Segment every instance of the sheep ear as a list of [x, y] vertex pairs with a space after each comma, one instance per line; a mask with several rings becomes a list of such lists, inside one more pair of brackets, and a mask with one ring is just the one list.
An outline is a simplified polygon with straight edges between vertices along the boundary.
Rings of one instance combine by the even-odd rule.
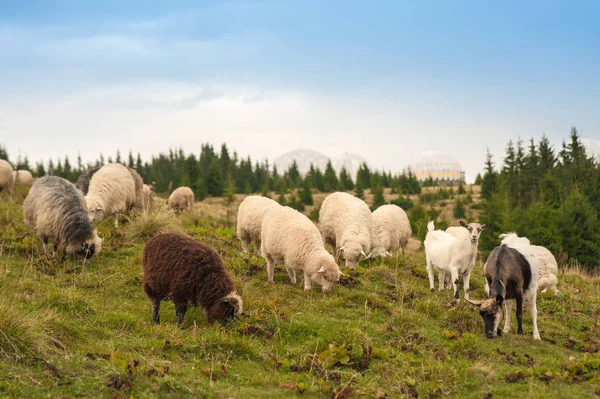
[[102, 211], [105, 209], [103, 207], [99, 206], [96, 208], [96, 211]]
[[393, 256], [391, 252], [387, 251], [385, 253], [386, 258], [387, 257], [391, 257]]
[[317, 273], [324, 273], [325, 271], [324, 267], [322, 265], [319, 270], [318, 269]]
[[361, 255], [365, 257], [366, 259], [367, 257], [367, 256], [364, 251], [365, 250], [361, 250]]
[[460, 222], [459, 222], [462, 227], [468, 228], [468, 224], [461, 220]]
[[339, 253], [343, 251], [345, 249], [346, 245], [343, 246], [339, 248], [338, 247], [337, 253]]
[[481, 305], [485, 302], [483, 301], [472, 301], [468, 299], [466, 299], [466, 301], [475, 306], [480, 307], [481, 307]]
[[364, 257], [365, 255], [365, 259], [369, 259], [373, 257], [373, 251], [372, 251], [367, 255], [364, 254], [364, 251], [362, 251], [361, 253]]
[[340, 276], [346, 276], [346, 274], [345, 274], [340, 271]]
[[483, 225], [482, 225], [481, 229], [483, 230], [491, 226], [491, 224], [492, 223], [488, 222], [486, 223]]

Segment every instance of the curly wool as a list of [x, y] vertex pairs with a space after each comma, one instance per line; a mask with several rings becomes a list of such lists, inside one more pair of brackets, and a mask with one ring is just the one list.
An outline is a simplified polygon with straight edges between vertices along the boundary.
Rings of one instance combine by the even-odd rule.
[[10, 163], [4, 160], [0, 160], [0, 191], [7, 191], [10, 199], [12, 199], [12, 195], [14, 192], [15, 181], [14, 178], [13, 169]]
[[237, 215], [237, 223], [236, 230], [238, 239], [241, 241], [244, 252], [248, 252], [248, 248], [251, 243], [255, 244], [257, 251], [261, 245], [261, 229], [264, 216], [270, 209], [281, 205], [270, 198], [259, 196], [247, 196], [242, 202], [239, 207]]
[[93, 224], [89, 221], [84, 198], [74, 185], [65, 179], [53, 176], [39, 178], [32, 186], [23, 204], [23, 210], [25, 224], [44, 240], [51, 239], [58, 247], [63, 249], [69, 254], [81, 252], [84, 243], [93, 248], [92, 254], [101, 251], [101, 241]]
[[537, 286], [538, 291], [544, 292], [549, 289], [553, 291], [555, 294], [559, 292], [557, 286], [558, 280], [557, 276], [558, 272], [558, 265], [556, 260], [552, 253], [546, 248], [542, 246], [532, 245], [539, 263], [538, 288]]
[[273, 268], [275, 264], [283, 265], [287, 268], [291, 281], [295, 284], [295, 272], [301, 270], [304, 274], [305, 289], [311, 289], [312, 282], [322, 285], [324, 292], [328, 291], [333, 283], [340, 279], [340, 272], [333, 256], [326, 251], [323, 240], [316, 226], [303, 214], [289, 207], [280, 206], [271, 208], [264, 217], [261, 229], [261, 252], [267, 261], [269, 281], [273, 282]]
[[190, 187], [183, 186], [176, 189], [172, 192], [168, 200], [168, 205], [176, 210], [180, 211], [184, 210], [191, 211], [194, 201], [194, 194]]
[[[92, 220], [102, 221], [106, 216], [118, 214], [123, 212], [136, 203], [136, 189], [134, 180], [128, 168], [118, 163], [104, 165], [92, 176], [89, 186], [89, 190], [85, 198], [89, 213]], [[92, 216], [95, 212], [98, 216]], [[97, 213], [100, 208], [101, 212]]]
[[172, 299], [177, 308], [178, 324], [181, 324], [189, 302], [204, 309], [209, 322], [222, 321], [242, 313], [243, 309], [242, 299], [235, 291], [234, 282], [228, 274], [219, 255], [211, 248], [185, 235], [177, 233], [164, 233], [156, 236], [149, 240], [143, 251], [144, 290], [153, 303], [153, 320], [158, 323], [160, 319], [159, 314], [160, 304], [162, 300]]
[[388, 204], [381, 206], [375, 210], [372, 214], [374, 228], [378, 241], [378, 246], [373, 249], [373, 253], [375, 254], [377, 247], [381, 248], [391, 254], [397, 252], [400, 248], [404, 254], [412, 231], [408, 217], [405, 211], [401, 208], [395, 205]]
[[358, 198], [344, 192], [335, 192], [326, 197], [321, 206], [319, 217], [320, 230], [326, 243], [332, 246], [335, 254], [337, 250], [341, 250], [348, 266], [353, 267], [360, 261], [361, 256], [365, 256], [371, 252], [371, 246], [373, 241], [377, 242], [373, 228], [372, 215], [370, 210], [366, 203]]

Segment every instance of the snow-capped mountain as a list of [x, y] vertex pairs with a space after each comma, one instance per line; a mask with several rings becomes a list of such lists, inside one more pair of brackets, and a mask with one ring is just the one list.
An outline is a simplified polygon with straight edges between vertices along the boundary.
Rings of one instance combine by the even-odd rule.
[[[300, 173], [305, 174], [309, 172], [311, 163], [316, 168], [319, 168], [323, 173], [330, 158], [319, 152], [308, 149], [298, 149], [284, 154], [275, 159], [274, 163], [279, 173], [285, 172], [292, 164], [295, 159]], [[343, 166], [353, 180], [361, 164], [366, 163], [365, 159], [355, 154], [344, 152], [344, 153], [331, 159], [332, 165], [338, 174]]]
[[594, 158], [595, 160], [600, 161], [600, 140], [588, 138], [581, 138], [581, 141], [586, 151], [587, 155]]

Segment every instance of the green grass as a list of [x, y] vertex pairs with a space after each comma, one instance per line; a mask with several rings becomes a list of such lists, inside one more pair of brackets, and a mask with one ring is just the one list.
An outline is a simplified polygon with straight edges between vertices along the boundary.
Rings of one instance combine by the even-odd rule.
[[[585, 398], [599, 395], [600, 355], [600, 279], [572, 271], [559, 275], [561, 295], [542, 294], [538, 301], [541, 342], [532, 341], [529, 312], [524, 312], [525, 335], [510, 334], [493, 340], [484, 339], [483, 324], [477, 311], [463, 302], [452, 306], [450, 291], [430, 293], [422, 253], [367, 263], [352, 272], [325, 297], [318, 288], [304, 293], [301, 282], [292, 287], [283, 269], [276, 269], [275, 285], [267, 282], [264, 260], [242, 252], [233, 227], [189, 214], [180, 216], [185, 232], [215, 248], [225, 261], [244, 300], [245, 315], [227, 325], [209, 325], [202, 311], [192, 308], [186, 316], [183, 329], [176, 328], [173, 304], [164, 303], [161, 325], [151, 323], [151, 307], [142, 289], [142, 268], [143, 230], [131, 222], [115, 230], [110, 219], [98, 226], [104, 242], [101, 254], [86, 266], [43, 257], [40, 240], [29, 233], [22, 222], [20, 205], [0, 204], [0, 376], [0, 396], [17, 397], [278, 397], [456, 397], [477, 398], [490, 397]], [[472, 280], [472, 298], [483, 298], [483, 280], [479, 264]]]

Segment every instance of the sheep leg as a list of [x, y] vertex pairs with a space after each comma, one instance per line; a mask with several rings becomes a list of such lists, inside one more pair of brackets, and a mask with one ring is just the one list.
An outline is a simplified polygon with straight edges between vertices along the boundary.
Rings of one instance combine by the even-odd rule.
[[159, 324], [160, 322], [160, 299], [153, 299], [152, 302], [152, 314], [153, 320], [155, 324]]
[[450, 267], [454, 296], [454, 300], [457, 301], [459, 300], [459, 292], [458, 287], [459, 281], [458, 270], [454, 267]]
[[118, 228], [119, 215], [120, 215], [118, 212], [116, 215], [115, 213], [114, 220], [114, 227], [117, 228]]
[[505, 317], [505, 321], [503, 331], [503, 333], [509, 333], [511, 329], [510, 324], [510, 320], [512, 309], [512, 300], [505, 300], [504, 303]]
[[287, 268], [287, 270], [291, 283], [295, 285], [297, 281], [296, 280], [296, 274], [295, 270], [291, 268]]
[[534, 291], [531, 298], [531, 308], [530, 306], [533, 328], [533, 336], [534, 340], [541, 340], [540, 334], [539, 333], [537, 323], [537, 312], [536, 299], [537, 293]]
[[44, 254], [47, 256], [49, 255], [48, 246], [48, 238], [44, 236], [43, 241]]
[[441, 271], [439, 271], [438, 275], [439, 285], [439, 289], [440, 291], [444, 289], [445, 287], [445, 276], [446, 276], [445, 272]]
[[469, 298], [470, 280], [470, 272], [463, 277], [464, 296], [464, 297], [467, 301]]
[[243, 252], [248, 253], [249, 251], [249, 244], [250, 244], [249, 240], [242, 239], [241, 242], [242, 247], [243, 251]]
[[182, 324], [184, 319], [185, 314], [187, 310], [188, 304], [186, 303], [176, 303], [176, 309], [177, 327], [181, 327]]
[[312, 283], [310, 277], [307, 273], [308, 272], [304, 271], [304, 290], [307, 291], [311, 290], [312, 288]]
[[522, 326], [522, 309], [523, 299], [521, 295], [517, 295], [519, 296], [516, 296], [516, 312], [518, 327], [518, 334], [524, 334], [524, 332]]
[[272, 257], [268, 255], [266, 255], [265, 260], [266, 258], [267, 265], [268, 281], [272, 283], [274, 282], [274, 261]]
[[432, 263], [428, 257], [426, 258], [427, 264], [427, 270], [430, 284], [430, 288], [431, 292], [434, 292], [434, 276], [433, 267]]

